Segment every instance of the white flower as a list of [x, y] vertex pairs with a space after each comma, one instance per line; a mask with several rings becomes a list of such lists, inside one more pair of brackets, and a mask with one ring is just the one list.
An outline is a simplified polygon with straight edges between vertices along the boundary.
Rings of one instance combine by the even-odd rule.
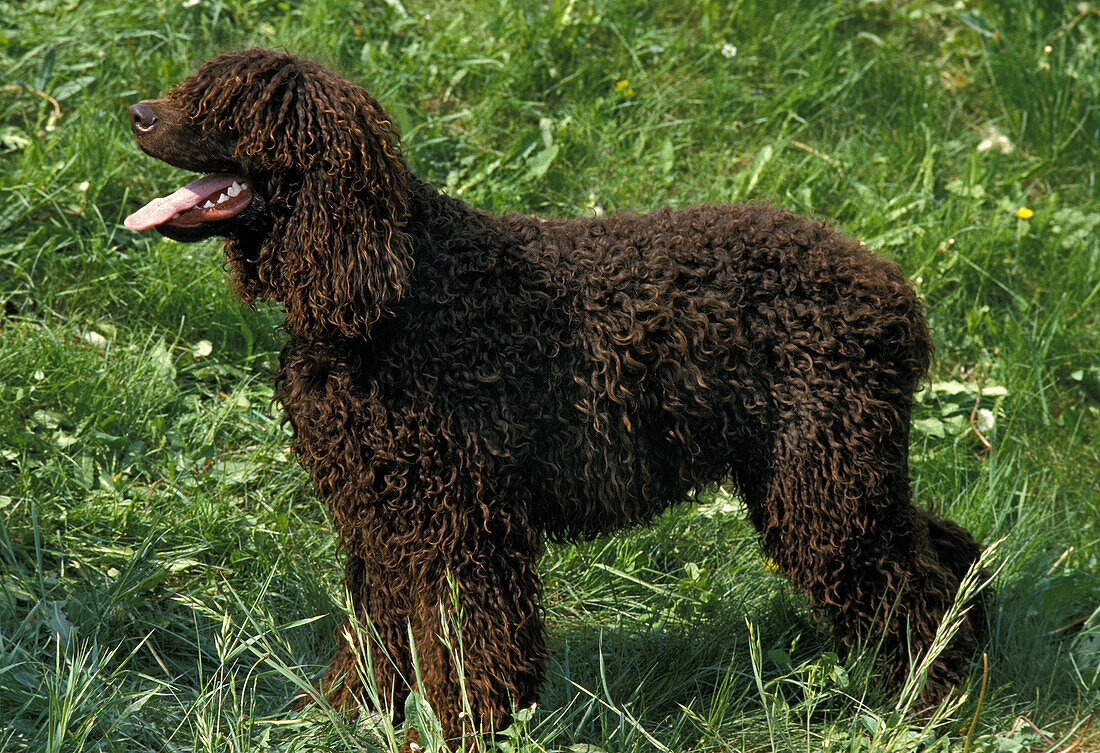
[[996, 149], [1003, 154], [1011, 154], [1014, 150], [1014, 146], [1010, 140], [994, 126], [987, 126], [981, 130], [982, 141], [978, 144], [976, 148], [979, 153], [983, 153], [991, 149]]
[[101, 334], [95, 331], [87, 331], [82, 338], [87, 344], [97, 348], [106, 348], [110, 342]]
[[647, 52], [651, 54], [657, 55], [665, 51], [665, 47], [659, 44], [650, 44], [647, 48]]
[[184, 0], [183, 7], [188, 8], [193, 7], [199, 4], [202, 0]]
[[78, 186], [78, 190], [83, 193], [83, 192], [87, 192], [90, 187], [90, 183], [87, 181], [82, 181]]
[[737, 52], [737, 47], [730, 43], [724, 43], [721, 48], [721, 53], [724, 57], [728, 58], [732, 58], [736, 56]]
[[996, 422], [995, 414], [991, 411], [981, 407], [976, 413], [974, 420], [974, 426], [976, 430], [984, 434], [988, 433], [995, 428]]

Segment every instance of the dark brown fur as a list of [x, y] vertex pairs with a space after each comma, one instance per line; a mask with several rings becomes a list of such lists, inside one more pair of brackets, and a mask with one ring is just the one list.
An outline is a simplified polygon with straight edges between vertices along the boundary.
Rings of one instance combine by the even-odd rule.
[[[277, 396], [294, 431], [293, 445], [332, 515], [346, 556], [345, 581], [360, 620], [372, 622], [391, 660], [374, 651], [375, 680], [399, 711], [413, 679], [407, 633], [411, 627], [428, 697], [449, 735], [505, 724], [511, 709], [533, 700], [546, 659], [536, 564], [545, 537], [570, 540], [642, 524], [698, 489], [732, 478], [769, 555], [848, 641], [881, 636], [892, 682], [926, 649], [980, 546], [961, 527], [912, 506], [907, 461], [911, 397], [928, 368], [932, 345], [919, 300], [896, 265], [818, 222], [768, 207], [713, 205], [573, 221], [490, 215], [442, 194], [407, 171], [390, 118], [365, 91], [304, 59], [260, 49], [214, 57], [153, 106], [172, 127], [138, 137], [143, 149], [176, 165], [238, 171], [253, 183], [258, 200], [244, 217], [201, 232], [223, 236], [234, 285], [245, 300], [275, 299], [285, 306], [288, 341], [281, 354]], [[961, 680], [980, 617], [976, 609], [932, 668], [927, 696], [934, 697]], [[364, 700], [352, 650], [343, 637], [323, 683], [333, 703], [352, 708]], [[474, 719], [462, 721], [458, 673], [441, 639], [441, 615], [461, 625], [464, 678]], [[458, 587], [456, 617], [447, 578]]]

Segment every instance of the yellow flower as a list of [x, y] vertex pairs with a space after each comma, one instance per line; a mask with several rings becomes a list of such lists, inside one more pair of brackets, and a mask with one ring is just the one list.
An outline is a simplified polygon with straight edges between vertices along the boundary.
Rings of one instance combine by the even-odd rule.
[[628, 80], [624, 79], [616, 82], [614, 86], [615, 91], [620, 93], [624, 97], [629, 97], [633, 95], [634, 91], [630, 86]]
[[1020, 207], [1014, 213], [1017, 218], [1024, 219], [1028, 219], [1034, 216], [1034, 211], [1027, 207]]

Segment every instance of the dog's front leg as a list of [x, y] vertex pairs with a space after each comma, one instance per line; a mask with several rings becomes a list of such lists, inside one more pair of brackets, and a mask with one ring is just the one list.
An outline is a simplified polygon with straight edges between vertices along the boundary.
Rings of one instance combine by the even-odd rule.
[[431, 547], [432, 556], [424, 560], [427, 566], [419, 575], [410, 617], [423, 692], [442, 725], [446, 738], [500, 730], [509, 723], [513, 710], [531, 704], [540, 681], [546, 655], [540, 606], [541, 588], [535, 569], [542, 542], [518, 512], [467, 500], [453, 502], [446, 513], [436, 517], [431, 531], [425, 531], [424, 545]]
[[395, 724], [401, 724], [407, 689], [414, 681], [408, 641], [410, 590], [395, 579], [387, 577], [387, 564], [349, 550], [345, 566], [344, 584], [352, 603], [355, 618], [344, 620], [337, 630], [337, 650], [321, 682], [321, 688], [332, 705], [356, 717], [362, 709], [390, 715]]
[[359, 626], [348, 620], [339, 628], [338, 649], [321, 685], [332, 704], [353, 712], [378, 705], [400, 725], [410, 691], [420, 692], [433, 709], [447, 739], [497, 731], [508, 725], [513, 711], [533, 702], [546, 657], [540, 607], [541, 587], [535, 569], [542, 541], [522, 509], [490, 498], [483, 482], [464, 483], [449, 469], [445, 480], [423, 478], [424, 467], [414, 464], [418, 472], [393, 488], [407, 493], [406, 498], [381, 500], [357, 520], [360, 528], [340, 527], [348, 557], [344, 579]]

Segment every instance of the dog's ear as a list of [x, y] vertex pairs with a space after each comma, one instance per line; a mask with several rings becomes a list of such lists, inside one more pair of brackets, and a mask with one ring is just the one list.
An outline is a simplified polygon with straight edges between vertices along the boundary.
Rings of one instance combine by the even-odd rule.
[[[291, 193], [278, 199], [293, 208], [284, 216], [277, 212], [272, 239], [278, 243], [282, 300], [287, 312], [286, 327], [292, 332], [323, 334], [334, 329], [348, 336], [362, 335], [403, 292], [413, 267], [408, 236], [403, 231], [407, 212], [407, 170], [397, 150], [395, 129], [381, 108], [365, 91], [340, 80], [336, 86], [309, 76], [295, 98], [294, 113], [273, 126], [283, 152], [274, 155], [291, 163], [282, 168], [292, 177], [281, 190]], [[299, 164], [304, 171], [299, 178], [292, 174]]]
[[408, 173], [398, 148], [399, 137], [388, 116], [365, 90], [329, 73], [314, 62], [266, 50], [251, 50], [219, 56], [219, 70], [204, 74], [205, 66], [169, 95], [185, 90], [198, 96], [184, 108], [196, 124], [231, 132], [236, 138], [238, 159], [270, 187], [269, 203], [273, 226], [256, 258], [268, 260], [273, 269], [256, 270], [255, 278], [267, 281], [254, 297], [273, 297], [285, 304], [287, 330], [300, 334], [361, 336], [405, 290], [413, 265], [408, 236], [403, 230], [407, 216]]

